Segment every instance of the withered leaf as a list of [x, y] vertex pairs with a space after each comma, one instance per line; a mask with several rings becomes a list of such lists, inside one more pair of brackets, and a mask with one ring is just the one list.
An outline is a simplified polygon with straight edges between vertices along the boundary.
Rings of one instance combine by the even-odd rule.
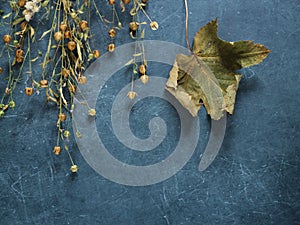
[[220, 39], [217, 34], [218, 28], [217, 20], [213, 20], [199, 30], [194, 37], [193, 52], [190, 56], [181, 54], [177, 55], [166, 85], [166, 89], [177, 98], [184, 107], [195, 117], [203, 102], [208, 114], [215, 120], [220, 119], [226, 110], [229, 114], [233, 114], [237, 89], [242, 75], [235, 72], [236, 70], [258, 64], [266, 58], [270, 50], [260, 44], [255, 44], [251, 41], [226, 42]]

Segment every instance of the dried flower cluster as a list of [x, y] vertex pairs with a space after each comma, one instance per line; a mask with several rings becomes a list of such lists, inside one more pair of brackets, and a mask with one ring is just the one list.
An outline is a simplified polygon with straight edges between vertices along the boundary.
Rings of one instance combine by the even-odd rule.
[[[88, 82], [84, 72], [89, 63], [101, 56], [99, 49], [93, 49], [91, 43], [93, 37], [90, 25], [92, 11], [96, 13], [100, 22], [107, 30], [107, 35], [110, 40], [106, 45], [107, 51], [114, 52], [116, 47], [114, 41], [118, 36], [118, 32], [127, 22], [130, 31], [130, 35], [136, 42], [136, 52], [129, 64], [133, 64], [132, 89], [127, 95], [131, 100], [137, 95], [133, 89], [137, 74], [143, 83], [147, 83], [149, 78], [146, 73], [147, 63], [142, 41], [145, 35], [145, 25], [149, 23], [151, 30], [157, 30], [159, 24], [151, 19], [145, 11], [147, 0], [121, 0], [119, 5], [113, 0], [100, 2], [93, 0], [78, 0], [74, 1], [66, 0], [12, 0], [7, 3], [12, 10], [2, 17], [4, 23], [9, 25], [7, 32], [3, 37], [4, 46], [1, 56], [6, 59], [7, 66], [0, 68], [0, 73], [4, 73], [7, 80], [2, 78], [1, 82], [7, 82], [0, 104], [0, 117], [4, 117], [7, 110], [15, 108], [14, 91], [17, 84], [22, 80], [26, 82], [24, 92], [28, 97], [41, 92], [46, 96], [47, 103], [52, 104], [58, 108], [56, 125], [58, 130], [57, 135], [57, 142], [52, 150], [55, 155], [60, 155], [62, 149], [66, 150], [72, 164], [70, 171], [77, 172], [78, 168], [73, 161], [68, 145], [68, 141], [70, 137], [70, 124], [72, 118], [73, 104], [78, 85]], [[36, 41], [47, 41], [46, 49], [35, 51], [31, 49]], [[36, 31], [41, 24], [48, 24], [51, 20], [51, 27], [43, 32], [41, 36], [37, 38]], [[129, 12], [132, 17], [132, 21], [120, 21], [118, 14], [120, 12]], [[112, 15], [106, 16], [108, 12], [100, 12], [99, 4], [107, 4], [111, 9]], [[33, 74], [32, 65], [40, 61], [41, 69], [41, 74]], [[88, 106], [87, 115], [96, 116], [96, 110]], [[137, 60], [140, 56], [143, 63], [138, 66]], [[142, 21], [141, 17], [146, 17], [148, 21]], [[77, 136], [81, 135], [79, 131], [75, 131]]]

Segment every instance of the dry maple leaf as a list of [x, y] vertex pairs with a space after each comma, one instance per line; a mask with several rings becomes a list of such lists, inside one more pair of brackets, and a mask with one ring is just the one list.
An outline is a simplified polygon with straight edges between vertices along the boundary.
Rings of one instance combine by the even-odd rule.
[[210, 22], [199, 30], [194, 37], [193, 52], [190, 56], [181, 54], [177, 55], [172, 69], [169, 74], [169, 78], [166, 84], [166, 89], [177, 98], [182, 105], [195, 117], [203, 102], [208, 114], [215, 120], [219, 120], [223, 115], [226, 110], [229, 114], [233, 114], [237, 89], [242, 75], [235, 72], [236, 70], [261, 63], [267, 56], [270, 50], [260, 44], [255, 44], [251, 41], [226, 42], [220, 39], [217, 34], [218, 28], [217, 19]]

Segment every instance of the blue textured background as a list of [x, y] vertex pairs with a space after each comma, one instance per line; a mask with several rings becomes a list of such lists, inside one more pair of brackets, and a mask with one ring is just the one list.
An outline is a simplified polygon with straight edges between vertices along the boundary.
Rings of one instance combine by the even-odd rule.
[[[128, 187], [110, 182], [92, 170], [82, 157], [75, 144], [71, 147], [73, 156], [79, 167], [78, 176], [71, 175], [69, 171], [70, 162], [65, 153], [58, 157], [53, 155], [52, 150], [56, 136], [55, 122], [57, 114], [56, 109], [44, 103], [43, 99], [35, 95], [29, 98], [22, 93], [24, 85], [21, 83], [16, 95], [17, 108], [0, 121], [0, 224], [75, 224], [140, 225], [248, 224], [300, 224], [300, 159], [299, 155], [300, 135], [299, 99], [300, 51], [300, 0], [263, 0], [241, 1], [217, 0], [207, 1], [189, 0], [190, 12], [190, 39], [197, 30], [215, 17], [219, 18], [219, 34], [222, 39], [229, 41], [245, 39], [261, 43], [273, 51], [262, 64], [240, 71], [244, 74], [238, 93], [235, 114], [229, 118], [225, 140], [219, 155], [207, 171], [201, 173], [197, 171], [200, 155], [204, 150], [209, 134], [209, 122], [203, 108], [199, 114], [201, 125], [200, 141], [193, 157], [183, 169], [167, 181], [147, 187]], [[174, 42], [185, 47], [184, 18], [185, 14], [183, 1], [176, 0], [154, 1], [149, 0], [148, 13], [161, 24], [158, 32], [147, 32], [147, 38]], [[174, 139], [178, 138], [178, 119], [172, 107], [165, 103], [155, 100], [146, 106], [141, 103], [131, 117], [132, 121], [144, 121], [157, 113], [173, 124]], [[114, 150], [114, 143], [106, 123], [100, 123], [105, 129], [99, 129], [100, 135], [118, 158], [131, 163], [142, 164], [148, 160], [153, 163], [156, 159], [152, 156], [132, 158], [133, 154]], [[119, 88], [120, 82], [127, 83], [131, 80], [125, 76], [110, 81], [112, 89], [103, 90], [104, 95], [98, 100], [109, 103], [113, 100], [115, 88]], [[167, 78], [169, 66], [152, 63], [149, 70], [149, 75], [159, 74]], [[107, 37], [99, 30], [95, 38], [95, 46], [100, 46], [103, 53]], [[158, 157], [169, 154], [174, 140], [167, 137]], [[146, 123], [131, 127], [138, 137], [147, 137]], [[0, 86], [2, 92], [5, 84], [1, 77]], [[117, 43], [124, 44], [124, 38], [118, 38]], [[120, 31], [120, 35], [126, 35], [127, 29]], [[7, 32], [2, 28], [1, 35]], [[122, 15], [127, 21], [130, 17]], [[39, 67], [33, 68], [38, 73]], [[95, 22], [92, 26], [100, 26]], [[126, 37], [125, 42], [131, 41]]]

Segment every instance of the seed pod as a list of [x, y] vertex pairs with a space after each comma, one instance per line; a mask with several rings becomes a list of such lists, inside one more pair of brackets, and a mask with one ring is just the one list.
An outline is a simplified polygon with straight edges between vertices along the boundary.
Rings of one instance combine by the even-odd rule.
[[88, 22], [84, 20], [82, 20], [79, 25], [80, 25], [81, 30], [85, 31], [86, 29], [87, 31], [88, 26]]
[[0, 69], [0, 75], [3, 71], [3, 68], [1, 66]]
[[11, 42], [12, 38], [11, 36], [7, 34], [8, 35], [4, 35], [3, 38], [4, 43], [5, 43], [7, 44]]
[[42, 88], [47, 88], [48, 86], [48, 81], [44, 79], [45, 80], [42, 80], [39, 82]]
[[65, 23], [61, 23], [59, 27], [60, 31], [64, 32], [65, 30], [66, 32], [67, 26]]
[[130, 22], [129, 26], [130, 30], [135, 31], [138, 29], [139, 25], [138, 23], [133, 21], [134, 22]]
[[128, 98], [132, 100], [136, 97], [137, 93], [133, 91], [129, 91], [127, 95]]
[[115, 45], [112, 43], [108, 45], [107, 48], [109, 52], [113, 52], [115, 49]]
[[62, 38], [63, 36], [61, 32], [59, 31], [58, 31], [54, 33], [54, 37], [55, 41], [59, 42]]
[[156, 21], [152, 21], [150, 24], [150, 28], [153, 30], [157, 30], [159, 26], [157, 22]]
[[33, 88], [29, 87], [26, 87], [25, 89], [25, 93], [27, 96], [31, 96], [33, 93]]
[[101, 54], [99, 50], [95, 50], [93, 51], [93, 55], [95, 58], [99, 58]]
[[72, 51], [76, 49], [76, 43], [73, 41], [69, 41], [67, 45], [69, 50]]
[[64, 122], [65, 121], [67, 117], [65, 113], [59, 113], [58, 115], [58, 119], [62, 122]]
[[53, 151], [55, 155], [59, 155], [61, 151], [61, 150], [60, 146], [55, 146], [53, 150]]
[[149, 1], [147, 0], [142, 0], [142, 3], [147, 3]]
[[113, 29], [110, 29], [108, 33], [111, 38], [115, 38], [116, 36], [116, 30], [112, 28]]
[[147, 75], [142, 75], [140, 78], [141, 82], [144, 84], [146, 84], [149, 80], [149, 76]]

